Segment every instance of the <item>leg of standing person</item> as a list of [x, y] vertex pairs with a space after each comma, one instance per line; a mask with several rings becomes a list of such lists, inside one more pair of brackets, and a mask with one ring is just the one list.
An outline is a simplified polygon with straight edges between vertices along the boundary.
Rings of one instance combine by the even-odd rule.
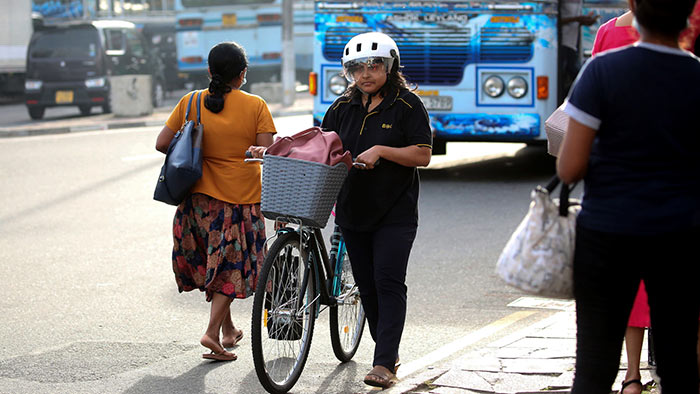
[[627, 369], [623, 385], [627, 385], [619, 392], [622, 394], [641, 394], [643, 388], [643, 384], [641, 381], [641, 374], [640, 370], [641, 356], [644, 334], [645, 328], [628, 326], [625, 335], [625, 343], [627, 358]]
[[577, 225], [574, 267], [574, 284], [576, 304], [577, 332], [576, 367], [572, 394], [609, 394], [615, 378], [618, 372], [623, 340], [629, 316], [641, 276], [636, 268], [636, 254], [633, 250], [639, 246], [627, 237], [590, 230]]
[[561, 46], [560, 56], [562, 57], [562, 76], [563, 80], [561, 84], [561, 97], [563, 98], [567, 97], [580, 69], [580, 65], [578, 53], [575, 49], [565, 46]]
[[385, 226], [377, 231], [374, 240], [374, 278], [378, 299], [377, 345], [375, 348], [374, 365], [381, 365], [392, 371], [397, 360], [400, 342], [404, 326], [406, 314], [407, 290], [405, 282], [408, 261], [417, 230], [416, 225], [400, 226]]
[[649, 327], [649, 310], [646, 292], [644, 282], [640, 282], [629, 319], [627, 330], [625, 334], [625, 343], [627, 358], [627, 369], [620, 394], [641, 394], [643, 387], [640, 370], [641, 356], [645, 328]]
[[225, 313], [221, 328], [222, 338], [222, 344], [225, 348], [229, 348], [235, 346], [242, 339], [243, 335], [243, 331], [240, 329], [236, 329], [232, 321], [230, 310], [230, 303], [227, 313]]
[[692, 393], [698, 390], [698, 364], [697, 354], [698, 312], [700, 308], [700, 296], [696, 287], [700, 271], [698, 257], [694, 250], [700, 231], [696, 229], [656, 237], [653, 241], [644, 243], [647, 258], [643, 260], [643, 273], [649, 301], [651, 322], [654, 333], [654, 345], [657, 367], [657, 373], [664, 394], [679, 394]]
[[376, 290], [373, 279], [373, 269], [372, 232], [356, 232], [345, 228], [341, 228], [341, 232], [345, 241], [348, 255], [349, 256], [355, 281], [360, 291], [361, 301], [369, 327], [371, 337], [376, 343], [377, 307], [377, 297]]
[[406, 306], [406, 290], [405, 281], [406, 269], [411, 247], [416, 234], [416, 225], [409, 226], [388, 226], [372, 233], [353, 232], [346, 229], [341, 229], [346, 243], [356, 282], [360, 290], [362, 302], [370, 328], [370, 333], [376, 344], [372, 370], [364, 380], [371, 384], [382, 385], [388, 383], [383, 380], [384, 377], [393, 378], [393, 373], [398, 356], [398, 350], [405, 320]]
[[235, 354], [226, 351], [219, 342], [219, 334], [223, 322], [227, 313], [231, 314], [229, 307], [232, 300], [231, 298], [220, 293], [213, 293], [211, 301], [210, 317], [208, 325], [205, 333], [200, 340], [201, 345], [208, 348], [212, 351], [213, 355], [202, 355], [206, 358], [212, 358], [218, 360], [235, 360]]

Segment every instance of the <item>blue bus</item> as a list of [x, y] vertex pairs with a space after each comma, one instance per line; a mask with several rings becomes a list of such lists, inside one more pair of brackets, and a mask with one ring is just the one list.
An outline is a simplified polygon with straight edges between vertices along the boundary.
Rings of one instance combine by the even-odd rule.
[[[310, 84], [314, 99], [314, 124], [320, 124], [327, 108], [348, 86], [342, 74], [341, 60], [343, 47], [352, 36], [369, 31], [381, 31], [392, 37], [398, 44], [404, 73], [415, 86], [429, 113], [434, 136], [433, 154], [444, 154], [447, 141], [487, 141], [541, 143], [545, 141], [544, 121], [555, 109], [562, 98], [558, 97], [558, 4], [557, 0], [515, 1], [413, 1], [353, 2], [334, 0], [315, 1], [315, 20], [314, 61]], [[600, 18], [599, 23], [624, 12], [626, 3], [599, 0], [585, 5], [583, 10], [606, 11], [607, 18]], [[595, 28], [582, 33], [582, 53], [590, 52]]]
[[[216, 44], [223, 41], [235, 41], [245, 48], [249, 58], [250, 68], [248, 75], [249, 82], [273, 80], [279, 80], [280, 76], [282, 45], [282, 0], [175, 0], [176, 22], [176, 40], [178, 69], [182, 77], [200, 83], [207, 79], [207, 58], [209, 50]], [[296, 57], [296, 65], [299, 75], [306, 77], [311, 68], [313, 32], [313, 4], [310, 0], [294, 1], [294, 42]]]

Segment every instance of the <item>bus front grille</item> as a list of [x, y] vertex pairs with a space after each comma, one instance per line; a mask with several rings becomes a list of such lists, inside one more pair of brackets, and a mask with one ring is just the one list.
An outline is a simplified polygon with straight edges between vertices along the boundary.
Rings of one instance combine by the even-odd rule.
[[527, 28], [523, 27], [504, 28], [500, 27], [482, 27], [480, 30], [480, 40], [479, 62], [527, 62], [533, 57], [533, 50], [532, 43], [534, 38], [532, 34]]
[[[392, 37], [396, 42], [399, 48], [404, 73], [412, 83], [438, 85], [454, 85], [459, 83], [462, 79], [465, 66], [473, 60], [470, 29], [463, 27], [432, 27], [405, 29], [391, 26], [381, 30]], [[351, 37], [367, 30], [358, 28], [338, 27], [327, 29], [323, 47], [323, 53], [326, 60], [337, 61], [341, 59], [344, 46]]]

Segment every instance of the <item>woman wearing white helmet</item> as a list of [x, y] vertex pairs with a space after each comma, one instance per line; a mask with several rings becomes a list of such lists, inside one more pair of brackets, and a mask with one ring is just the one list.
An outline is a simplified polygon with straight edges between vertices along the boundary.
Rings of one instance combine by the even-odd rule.
[[332, 104], [325, 116], [321, 127], [338, 132], [344, 145], [365, 168], [352, 168], [339, 194], [336, 209], [336, 223], [340, 228], [346, 243], [355, 279], [358, 286], [372, 336], [376, 344], [372, 369], [363, 382], [376, 387], [389, 387], [396, 382], [399, 346], [406, 315], [406, 289], [405, 280], [408, 259], [417, 230], [417, 207], [419, 188], [418, 166], [426, 166], [430, 163], [432, 141], [428, 115], [419, 97], [407, 89], [407, 82], [400, 71], [399, 49], [393, 39], [383, 33], [371, 32], [355, 36], [345, 45], [342, 61], [345, 76], [351, 83], [346, 92]]

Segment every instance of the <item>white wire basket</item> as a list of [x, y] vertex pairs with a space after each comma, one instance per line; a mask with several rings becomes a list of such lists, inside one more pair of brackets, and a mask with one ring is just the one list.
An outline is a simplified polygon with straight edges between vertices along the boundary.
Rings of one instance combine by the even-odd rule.
[[339, 163], [334, 166], [292, 158], [272, 155], [265, 155], [263, 159], [261, 209], [264, 216], [269, 219], [274, 220], [286, 217], [300, 220], [304, 225], [322, 228], [326, 226], [330, 214], [339, 192], [348, 173], [348, 167], [343, 163]]

